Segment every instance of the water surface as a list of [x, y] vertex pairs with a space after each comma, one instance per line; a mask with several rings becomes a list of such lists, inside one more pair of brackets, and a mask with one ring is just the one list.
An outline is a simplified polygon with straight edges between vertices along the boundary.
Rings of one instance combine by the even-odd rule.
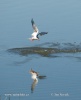
[[[42, 99], [53, 100], [53, 99], [60, 100], [64, 100], [62, 99], [69, 100], [80, 100], [81, 96], [81, 88], [80, 90], [81, 84], [81, 53], [79, 52], [72, 52], [70, 53], [66, 52], [66, 53], [62, 52], [51, 54], [51, 56], [50, 57], [46, 56], [42, 56], [38, 54], [20, 55], [20, 54], [8, 52], [9, 49], [19, 48], [32, 47], [43, 47], [54, 48], [52, 47], [58, 48], [56, 47], [61, 48], [61, 49], [65, 47], [63, 45], [68, 48], [72, 48], [77, 47], [81, 50], [81, 1], [79, 0], [67, 0], [69, 1], [63, 0], [40, 0], [42, 1], [34, 0], [35, 1], [27, 0], [1, 0], [0, 3], [0, 98], [3, 100], [7, 100], [9, 99], [14, 100], [22, 99], [24, 100], [29, 99], [38, 100]], [[28, 39], [33, 31], [32, 27], [31, 26], [31, 18], [33, 18], [40, 31], [48, 31], [48, 34], [44, 36], [40, 37], [40, 41], [36, 41], [32, 42], [28, 40]], [[32, 92], [31, 88], [33, 84], [33, 80], [31, 78], [31, 74], [30, 76], [29, 71], [31, 68], [36, 71], [41, 75], [47, 77], [44, 79], [38, 79], [38, 83], [33, 85], [35, 85], [35, 86]], [[59, 44], [55, 46], [55, 44]]]

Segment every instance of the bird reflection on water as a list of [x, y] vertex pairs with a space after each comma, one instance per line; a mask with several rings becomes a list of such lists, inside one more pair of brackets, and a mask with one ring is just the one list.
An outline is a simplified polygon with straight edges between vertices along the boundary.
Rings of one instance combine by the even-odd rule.
[[34, 80], [31, 86], [31, 92], [32, 94], [34, 90], [37, 83], [38, 83], [38, 79], [36, 80]]
[[31, 69], [30, 71], [29, 71], [32, 76], [31, 77], [33, 80], [33, 82], [31, 86], [31, 92], [33, 93], [35, 87], [38, 82], [38, 78], [37, 75], [38, 77], [38, 72], [35, 72], [35, 71]]
[[30, 69], [32, 70], [29, 71], [32, 76], [31, 77], [33, 80], [33, 82], [31, 86], [31, 92], [33, 93], [34, 90], [37, 83], [38, 83], [38, 79], [45, 79], [47, 77], [45, 76], [39, 76], [39, 73], [34, 71], [35, 70]]
[[31, 69], [30, 72], [32, 76], [31, 78], [34, 80], [39, 80], [37, 79], [38, 73], [39, 72], [35, 72], [35, 71]]

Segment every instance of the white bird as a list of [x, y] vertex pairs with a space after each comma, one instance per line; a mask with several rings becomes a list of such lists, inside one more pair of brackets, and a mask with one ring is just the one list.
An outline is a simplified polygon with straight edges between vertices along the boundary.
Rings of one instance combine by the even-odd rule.
[[35, 40], [39, 40], [39, 34], [41, 36], [47, 34], [49, 32], [43, 32], [39, 33], [39, 31], [36, 25], [35, 24], [34, 20], [32, 19], [31, 21], [33, 29], [34, 29], [34, 32], [32, 33], [32, 37], [28, 39], [32, 40], [31, 41]]

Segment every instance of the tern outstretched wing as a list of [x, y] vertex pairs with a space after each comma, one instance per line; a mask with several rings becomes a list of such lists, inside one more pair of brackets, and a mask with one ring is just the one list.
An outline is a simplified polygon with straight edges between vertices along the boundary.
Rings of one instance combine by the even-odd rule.
[[47, 34], [49, 32], [42, 32], [37, 35], [41, 35], [40, 36]]
[[37, 38], [39, 38], [39, 34], [41, 36], [47, 34], [49, 32], [42, 32], [37, 34]]
[[31, 21], [33, 29], [35, 30], [33, 31], [38, 33], [39, 30], [38, 29], [36, 25], [35, 24], [34, 20], [32, 19]]

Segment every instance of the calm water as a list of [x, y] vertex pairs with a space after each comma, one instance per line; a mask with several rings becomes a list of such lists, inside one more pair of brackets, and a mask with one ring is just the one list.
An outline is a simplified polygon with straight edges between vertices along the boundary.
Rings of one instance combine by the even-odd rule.
[[[3, 100], [8, 100], [9, 98], [12, 100], [24, 100], [28, 99], [39, 100], [43, 99], [52, 100], [56, 99], [57, 100], [80, 100], [81, 96], [81, 53], [60, 53], [52, 55], [55, 56], [50, 58], [48, 57], [43, 57], [38, 55], [32, 54], [34, 55], [23, 56], [12, 53], [7, 52], [8, 49], [17, 47], [28, 47], [35, 46], [40, 44], [49, 42], [60, 43], [72, 43], [76, 42], [77, 44], [81, 44], [81, 1], [79, 0], [40, 0], [42, 1], [37, 0], [31, 1], [33, 0], [0, 0], [0, 98]], [[31, 36], [32, 30], [33, 32], [31, 25], [31, 18], [33, 18], [40, 31], [47, 31], [50, 33], [42, 37], [40, 37], [40, 41], [36, 41], [32, 42], [27, 39]], [[33, 79], [32, 81], [31, 76], [29, 73], [29, 71], [31, 68], [40, 73], [40, 75], [44, 75], [47, 77], [44, 79], [38, 79], [38, 83], [37, 84], [33, 83]], [[34, 85], [34, 89], [35, 90], [31, 91], [31, 86]]]

